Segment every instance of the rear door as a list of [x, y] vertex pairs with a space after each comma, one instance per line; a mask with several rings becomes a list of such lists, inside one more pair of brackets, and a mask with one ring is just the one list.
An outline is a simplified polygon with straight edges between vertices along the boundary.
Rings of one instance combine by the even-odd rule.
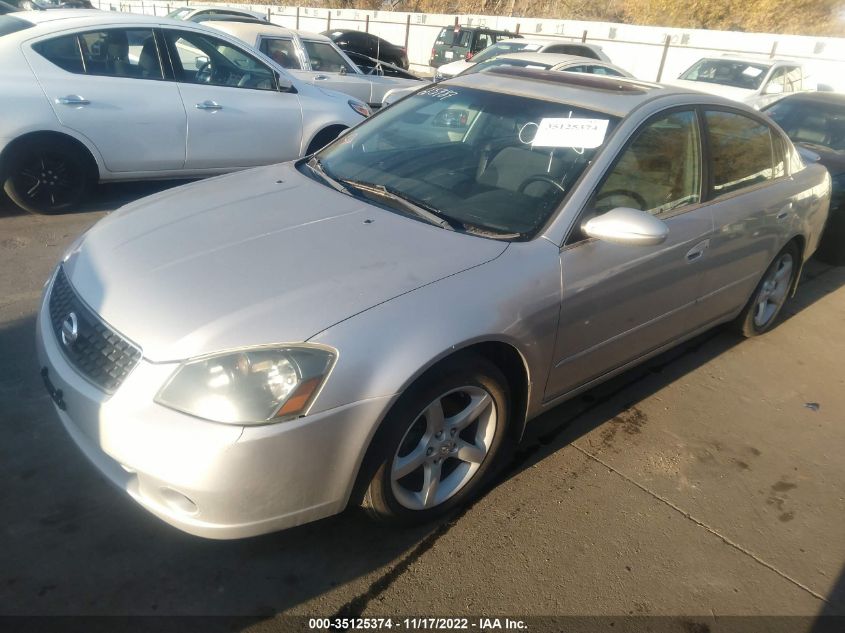
[[798, 206], [806, 203], [795, 198], [785, 167], [785, 157], [779, 135], [767, 124], [743, 113], [726, 109], [708, 109], [704, 114], [707, 142], [710, 149], [710, 206], [714, 215], [715, 230], [710, 246], [701, 310], [705, 320], [715, 320], [737, 311], [747, 300], [784, 239], [784, 234], [793, 219]]
[[187, 118], [177, 86], [163, 69], [160, 45], [152, 28], [133, 27], [119, 28], [110, 27], [44, 38], [23, 49], [25, 55], [62, 125], [90, 139], [100, 153], [107, 169], [112, 172], [164, 171], [181, 169], [185, 161]]
[[205, 33], [167, 28], [164, 33], [179, 88], [188, 118], [186, 169], [227, 169], [267, 164], [299, 157], [302, 138], [302, 114], [298, 94], [278, 91], [275, 71], [247, 50]]

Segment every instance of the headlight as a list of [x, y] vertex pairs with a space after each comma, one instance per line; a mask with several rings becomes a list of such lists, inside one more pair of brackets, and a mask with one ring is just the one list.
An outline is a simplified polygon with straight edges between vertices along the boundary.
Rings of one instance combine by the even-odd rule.
[[333, 353], [318, 347], [286, 347], [282, 348], [262, 348], [199, 358], [187, 361], [178, 368], [154, 399], [160, 404], [186, 413], [217, 422], [248, 425], [278, 422], [304, 414], [332, 367], [335, 357]]
[[368, 117], [372, 114], [372, 110], [364, 103], [359, 101], [353, 100], [349, 100], [348, 103], [349, 105], [355, 112], [364, 117]]

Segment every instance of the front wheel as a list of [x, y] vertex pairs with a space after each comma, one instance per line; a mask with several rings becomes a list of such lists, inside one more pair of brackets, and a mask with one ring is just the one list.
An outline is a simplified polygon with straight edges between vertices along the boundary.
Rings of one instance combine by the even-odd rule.
[[786, 301], [793, 286], [795, 277], [799, 271], [799, 252], [794, 243], [790, 243], [777, 255], [764, 274], [747, 305], [737, 319], [736, 323], [741, 334], [747, 337], [752, 337], [762, 334], [772, 328]]
[[9, 165], [3, 187], [8, 196], [18, 206], [29, 213], [57, 213], [71, 209], [81, 202], [88, 190], [91, 179], [88, 166], [78, 150], [70, 144], [57, 141], [38, 140], [15, 149], [10, 158]]
[[449, 364], [435, 375], [407, 391], [385, 421], [386, 431], [374, 446], [379, 464], [365, 494], [364, 508], [376, 518], [412, 523], [423, 523], [467, 503], [478, 494], [497, 466], [506, 439], [509, 420], [509, 395], [506, 381], [497, 367], [482, 357], [470, 356]]

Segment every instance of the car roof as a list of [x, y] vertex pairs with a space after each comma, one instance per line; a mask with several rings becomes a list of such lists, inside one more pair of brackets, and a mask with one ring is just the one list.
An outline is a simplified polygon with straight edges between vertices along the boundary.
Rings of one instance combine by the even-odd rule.
[[498, 56], [492, 59], [500, 60], [505, 59], [521, 60], [546, 65], [552, 66], [573, 61], [607, 64], [601, 60], [570, 54], [554, 53], [531, 52], [525, 53], [511, 53]]
[[504, 66], [487, 70], [483, 72], [457, 76], [442, 85], [461, 86], [562, 103], [619, 117], [623, 117], [642, 104], [657, 98], [692, 95], [709, 100], [713, 99], [701, 93], [684, 88], [647, 82], [633, 79], [559, 72], [550, 70], [527, 69]]
[[244, 22], [224, 20], [214, 20], [216, 21], [205, 23], [214, 28], [221, 30], [245, 41], [251, 41], [260, 36], [280, 36], [284, 35], [290, 37], [297, 35], [303, 39], [330, 42], [330, 38], [320, 34], [304, 31], [299, 31], [270, 23], [262, 23]]
[[740, 63], [759, 64], [764, 65], [769, 67], [782, 64], [796, 65], [801, 66], [802, 61], [785, 58], [773, 58], [761, 56], [757, 57], [752, 55], [747, 56], [739, 55], [725, 54], [720, 56], [700, 58], [703, 60], [726, 61], [738, 62]]
[[799, 101], [833, 105], [845, 108], [845, 94], [823, 91], [811, 91], [809, 92], [802, 92], [786, 96], [770, 105], [774, 105], [782, 101]]
[[499, 40], [495, 45], [506, 43], [517, 43], [531, 45], [538, 45], [545, 46], [559, 44], [573, 45], [586, 47], [595, 50], [602, 50], [601, 46], [596, 44], [553, 37], [525, 37], [523, 38], [511, 38]]
[[48, 27], [58, 22], [61, 27], [77, 28], [107, 24], [132, 23], [137, 24], [163, 24], [184, 25], [184, 21], [146, 15], [87, 9], [52, 9], [48, 11], [28, 11], [16, 13], [14, 17], [20, 18], [37, 26], [44, 25]]

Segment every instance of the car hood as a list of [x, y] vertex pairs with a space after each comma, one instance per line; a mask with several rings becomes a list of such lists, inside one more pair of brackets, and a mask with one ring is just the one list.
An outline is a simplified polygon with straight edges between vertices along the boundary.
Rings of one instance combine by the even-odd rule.
[[451, 231], [376, 207], [329, 188], [298, 172], [291, 162], [207, 180], [157, 194], [120, 209], [95, 225], [64, 261], [65, 271], [80, 297], [111, 326], [141, 347], [146, 358], [155, 362], [174, 361], [222, 350], [257, 345], [304, 341], [336, 323], [397, 296], [498, 257], [508, 244]]
[[667, 84], [710, 94], [741, 102], [748, 102], [753, 100], [757, 93], [752, 90], [710, 83], [702, 81], [695, 81], [676, 79], [670, 81], [666, 81]]
[[445, 76], [453, 77], [475, 64], [464, 59], [460, 59], [440, 66], [437, 70], [437, 72]]

